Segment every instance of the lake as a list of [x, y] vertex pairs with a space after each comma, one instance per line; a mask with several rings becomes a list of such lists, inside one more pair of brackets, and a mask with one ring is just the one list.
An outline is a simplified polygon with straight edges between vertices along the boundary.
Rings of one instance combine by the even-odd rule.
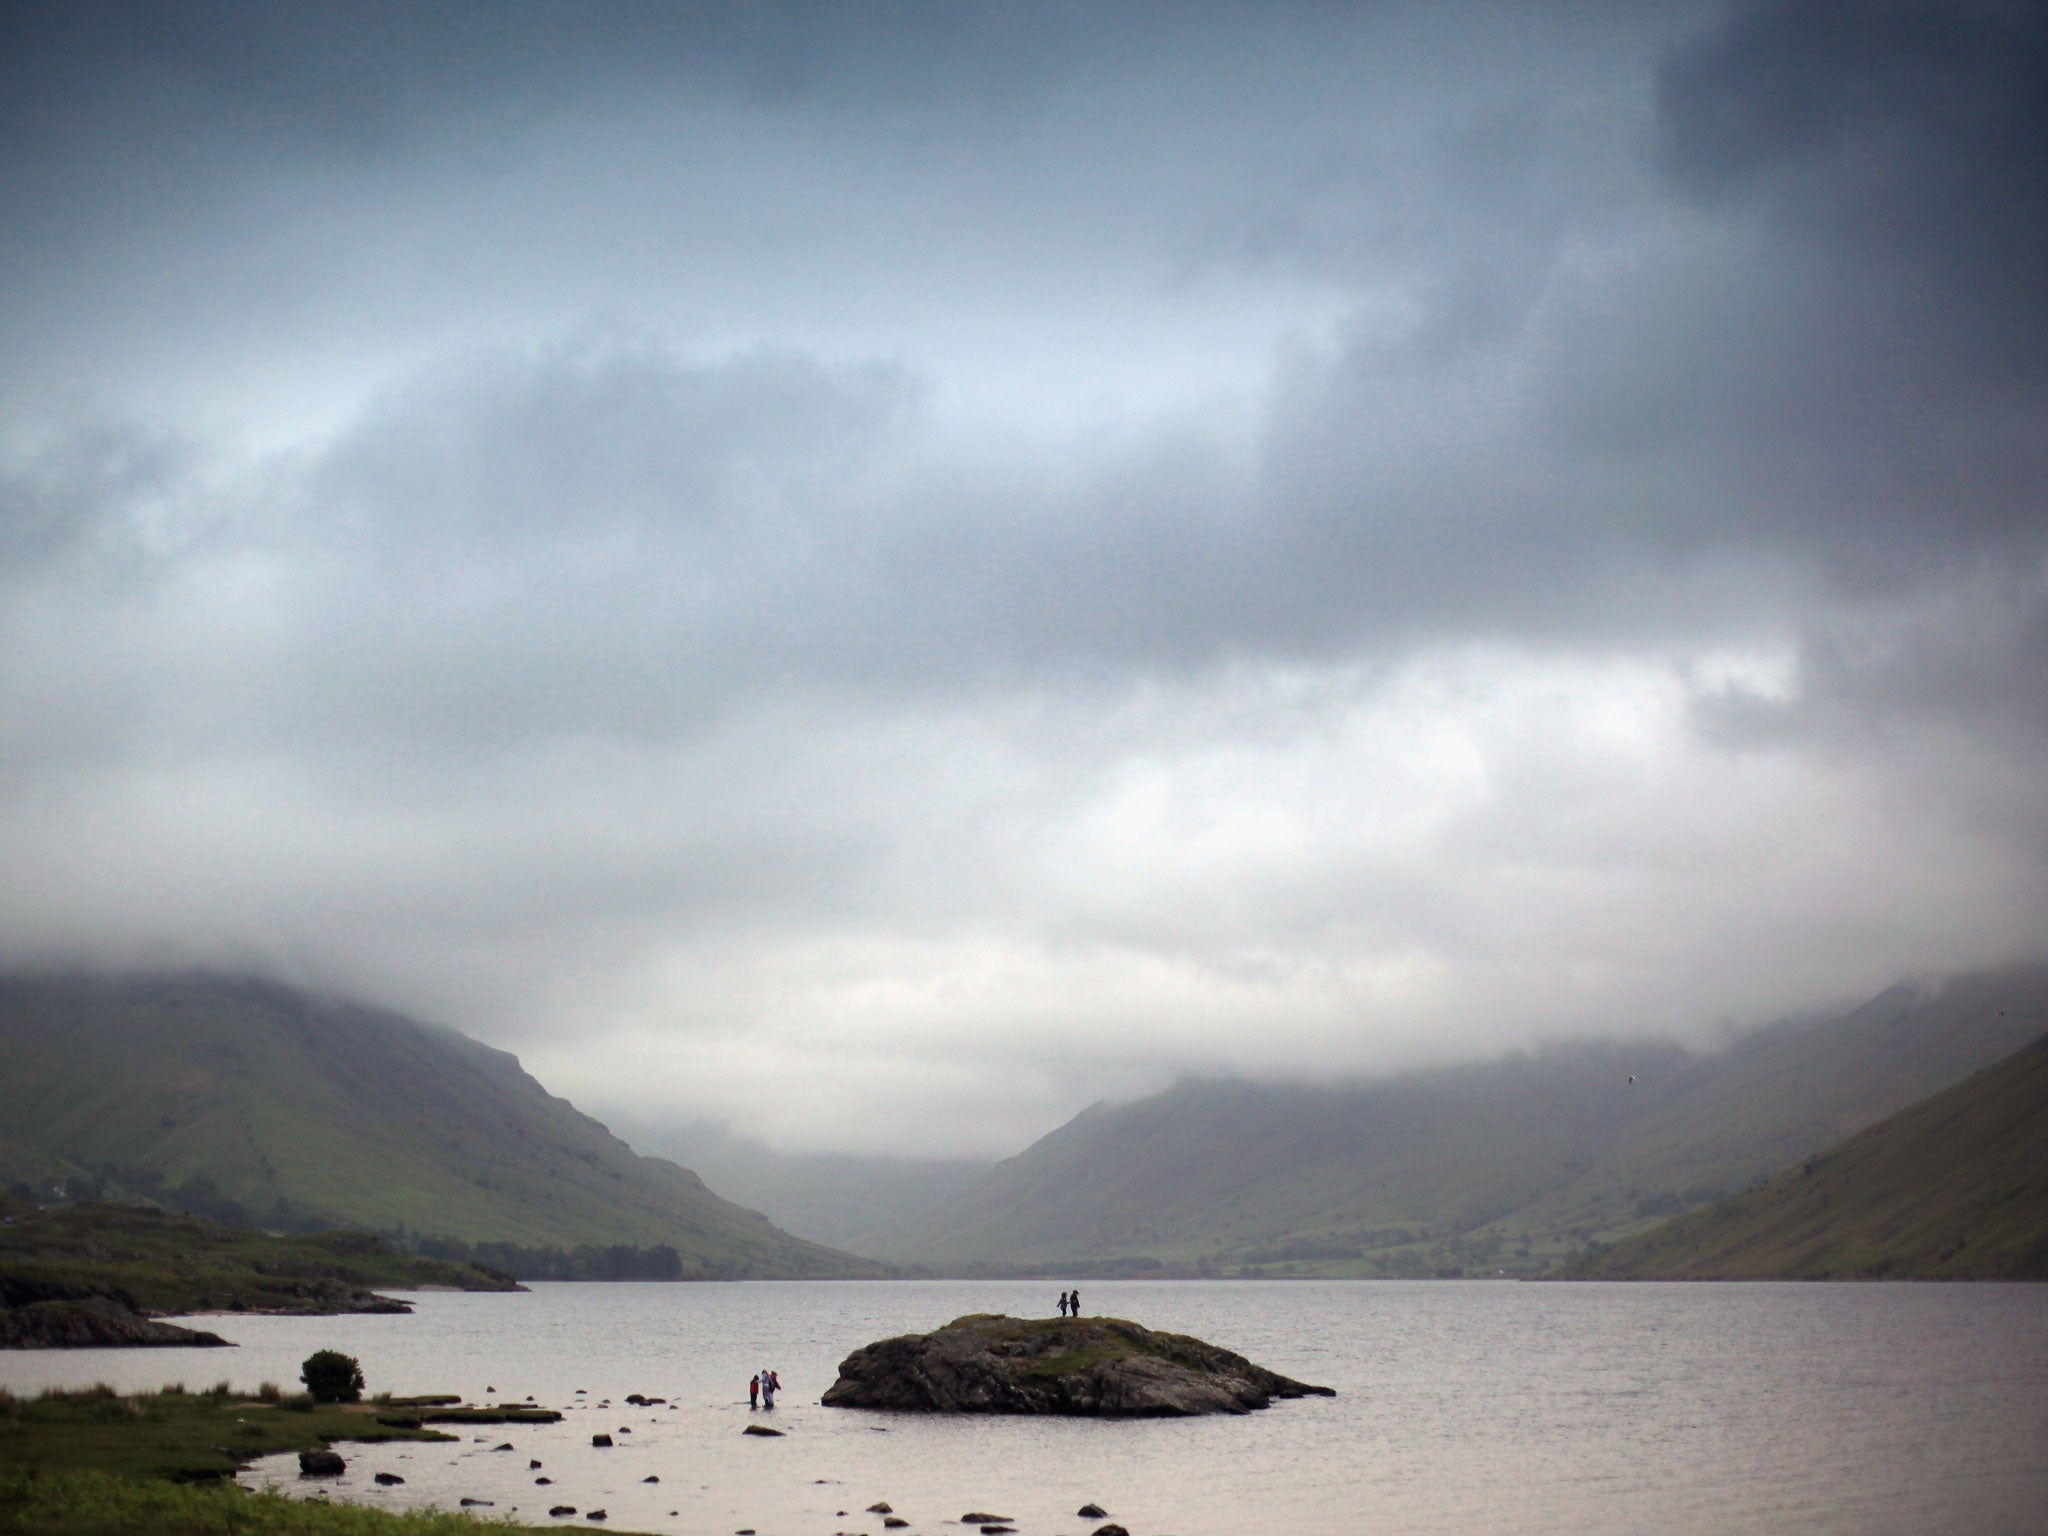
[[[547, 1525], [550, 1505], [609, 1515], [609, 1528], [706, 1536], [882, 1533], [866, 1506], [886, 1499], [916, 1532], [955, 1532], [969, 1510], [1009, 1515], [1022, 1536], [1086, 1532], [1074, 1511], [1091, 1500], [1138, 1536], [1328, 1532], [1802, 1534], [2029, 1536], [2048, 1528], [2048, 1285], [1586, 1284], [1471, 1282], [1082, 1282], [1084, 1309], [1200, 1336], [1336, 1393], [1240, 1417], [1135, 1422], [894, 1416], [818, 1407], [843, 1355], [876, 1337], [929, 1329], [970, 1311], [1048, 1316], [1059, 1285], [1006, 1281], [543, 1285], [523, 1295], [416, 1294], [413, 1317], [215, 1318], [237, 1350], [0, 1352], [0, 1383], [20, 1393], [47, 1385], [296, 1384], [299, 1361], [318, 1347], [358, 1356], [372, 1391], [440, 1391], [565, 1409], [559, 1426], [492, 1426], [455, 1444], [339, 1447], [351, 1465], [335, 1496], [392, 1507], [486, 1499], [491, 1513]], [[773, 1414], [748, 1414], [745, 1382], [760, 1367], [775, 1367], [786, 1389]], [[303, 1493], [293, 1460], [244, 1474]], [[742, 1437], [744, 1425], [767, 1420], [783, 1438]], [[669, 1399], [659, 1408], [625, 1407], [629, 1392]], [[388, 1489], [370, 1481], [381, 1470], [407, 1479]]]

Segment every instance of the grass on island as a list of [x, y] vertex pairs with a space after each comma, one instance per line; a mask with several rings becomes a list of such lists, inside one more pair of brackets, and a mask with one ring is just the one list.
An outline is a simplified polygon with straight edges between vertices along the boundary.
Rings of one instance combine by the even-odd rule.
[[953, 1320], [948, 1329], [969, 1328], [989, 1342], [993, 1353], [1028, 1356], [1023, 1372], [1031, 1376], [1056, 1377], [1090, 1369], [1106, 1361], [1137, 1356], [1153, 1357], [1199, 1370], [1205, 1367], [1206, 1357], [1198, 1341], [1186, 1336], [1146, 1329], [1127, 1320], [1111, 1317], [1025, 1319], [996, 1314], [973, 1314]]

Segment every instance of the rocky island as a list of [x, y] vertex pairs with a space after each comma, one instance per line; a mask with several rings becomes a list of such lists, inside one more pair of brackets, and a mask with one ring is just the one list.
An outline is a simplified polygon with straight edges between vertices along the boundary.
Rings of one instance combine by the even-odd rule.
[[856, 1350], [841, 1363], [838, 1379], [821, 1400], [827, 1406], [926, 1412], [1136, 1417], [1236, 1413], [1265, 1408], [1273, 1399], [1335, 1394], [1332, 1389], [1295, 1381], [1194, 1337], [1154, 1331], [1116, 1317], [1028, 1320], [981, 1313], [960, 1318], [933, 1333], [884, 1339]]

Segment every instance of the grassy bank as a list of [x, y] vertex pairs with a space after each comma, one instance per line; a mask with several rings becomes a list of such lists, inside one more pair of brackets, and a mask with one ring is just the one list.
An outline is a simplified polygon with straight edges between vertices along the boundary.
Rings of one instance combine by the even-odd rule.
[[482, 1532], [516, 1533], [532, 1529], [448, 1512], [390, 1513], [347, 1504], [294, 1500], [272, 1492], [250, 1493], [233, 1484], [180, 1484], [123, 1477], [101, 1472], [63, 1471], [37, 1475], [16, 1470], [0, 1472], [0, 1532], [39, 1536], [481, 1536]]
[[132, 1478], [197, 1481], [229, 1477], [243, 1464], [261, 1455], [317, 1449], [336, 1441], [445, 1440], [453, 1437], [409, 1423], [385, 1422], [377, 1405], [315, 1404], [302, 1394], [290, 1396], [271, 1386], [255, 1399], [231, 1393], [224, 1384], [203, 1393], [170, 1386], [159, 1392], [122, 1395], [105, 1386], [19, 1398], [0, 1390], [0, 1474], [87, 1470]]
[[[450, 1512], [390, 1513], [342, 1503], [249, 1492], [229, 1479], [240, 1466], [259, 1456], [316, 1449], [338, 1442], [450, 1440], [452, 1436], [421, 1427], [406, 1414], [460, 1412], [430, 1404], [321, 1405], [271, 1387], [252, 1398], [232, 1393], [224, 1385], [201, 1393], [170, 1386], [159, 1392], [122, 1395], [105, 1386], [19, 1399], [0, 1389], [0, 1532], [58, 1536], [366, 1536], [478, 1536], [479, 1530], [522, 1532], [532, 1528]], [[490, 1415], [475, 1422], [500, 1422], [504, 1415]]]
[[111, 1297], [153, 1315], [217, 1310], [316, 1313], [375, 1308], [374, 1288], [446, 1287], [465, 1290], [516, 1290], [510, 1277], [477, 1266], [404, 1254], [373, 1235], [350, 1231], [279, 1237], [141, 1207], [87, 1204], [37, 1211], [13, 1204], [13, 1224], [0, 1226], [0, 1306], [92, 1296]]

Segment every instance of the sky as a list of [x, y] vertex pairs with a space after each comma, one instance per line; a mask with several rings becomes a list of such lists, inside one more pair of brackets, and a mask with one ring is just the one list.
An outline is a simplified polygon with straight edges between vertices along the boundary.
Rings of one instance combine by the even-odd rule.
[[2023, 3], [1109, 4], [29, 3], [6, 0], [0, 40], [0, 964], [247, 967], [408, 1010], [503, 1047], [585, 1109], [729, 1123], [782, 1149], [1006, 1156], [1094, 1100], [1149, 1092], [1190, 1071], [1308, 1079], [1480, 1057], [1579, 1034], [1700, 1040], [1921, 977], [2048, 953], [2048, 12]]

